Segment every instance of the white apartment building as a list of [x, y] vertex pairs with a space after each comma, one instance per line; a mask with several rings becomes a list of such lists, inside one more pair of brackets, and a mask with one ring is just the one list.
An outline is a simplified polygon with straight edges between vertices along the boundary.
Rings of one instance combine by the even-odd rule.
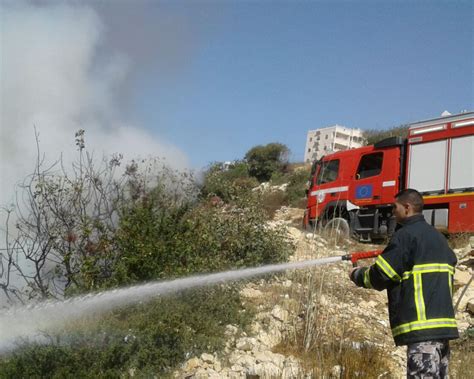
[[325, 155], [335, 152], [359, 147], [363, 146], [364, 140], [361, 129], [353, 129], [342, 126], [336, 124], [336, 125], [319, 129], [308, 131], [304, 158], [304, 162], [311, 163], [315, 160], [320, 158]]

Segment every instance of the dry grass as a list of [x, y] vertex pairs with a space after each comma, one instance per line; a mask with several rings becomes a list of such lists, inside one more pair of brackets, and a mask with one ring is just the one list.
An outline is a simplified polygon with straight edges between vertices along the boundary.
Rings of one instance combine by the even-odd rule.
[[329, 342], [322, 341], [307, 352], [302, 347], [302, 341], [296, 346], [287, 341], [277, 346], [274, 351], [287, 355], [292, 355], [296, 357], [302, 362], [305, 373], [302, 377], [323, 378], [353, 378], [357, 377], [362, 378], [390, 378], [390, 369], [386, 364], [386, 358], [382, 349], [366, 344], [352, 344], [348, 342], [333, 341]]
[[462, 233], [452, 234], [448, 236], [448, 240], [449, 246], [453, 249], [463, 248], [467, 246], [469, 242], [470, 237], [474, 236], [474, 234], [473, 233], [469, 233], [465, 232], [467, 233]]
[[269, 219], [273, 219], [277, 210], [281, 208], [284, 205], [286, 205], [286, 196], [285, 192], [278, 190], [273, 191], [268, 191], [262, 194], [261, 203], [263, 208]]
[[471, 337], [467, 335], [462, 338], [458, 340], [451, 342], [451, 348], [452, 354], [450, 366], [450, 372], [452, 377], [458, 379], [469, 379], [473, 377], [474, 369], [474, 330]]
[[345, 304], [349, 302], [350, 291], [344, 285], [333, 279], [333, 274], [326, 268], [315, 268], [310, 270], [293, 272], [289, 277], [293, 281], [292, 292], [289, 297], [294, 299], [292, 313], [297, 315], [292, 328], [281, 343], [275, 347], [273, 351], [287, 355], [293, 355], [301, 361], [306, 374], [314, 378], [351, 378], [358, 377], [365, 378], [390, 377], [390, 370], [387, 357], [382, 347], [372, 344], [354, 342], [361, 340], [360, 332], [351, 325], [351, 314], [335, 314], [334, 304]]

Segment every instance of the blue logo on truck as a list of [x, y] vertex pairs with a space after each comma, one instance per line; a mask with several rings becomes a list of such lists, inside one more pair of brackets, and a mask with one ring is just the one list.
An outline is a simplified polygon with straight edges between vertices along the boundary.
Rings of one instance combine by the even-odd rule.
[[373, 186], [372, 184], [368, 184], [366, 185], [361, 185], [356, 187], [356, 191], [355, 195], [356, 199], [363, 199], [372, 198]]

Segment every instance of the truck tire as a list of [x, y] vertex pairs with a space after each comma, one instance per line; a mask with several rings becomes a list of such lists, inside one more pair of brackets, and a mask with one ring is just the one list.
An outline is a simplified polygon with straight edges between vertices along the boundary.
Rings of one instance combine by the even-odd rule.
[[348, 221], [344, 218], [340, 217], [336, 217], [331, 219], [327, 221], [323, 227], [323, 233], [326, 238], [335, 238], [336, 241], [339, 242], [350, 237], [351, 232], [350, 227]]

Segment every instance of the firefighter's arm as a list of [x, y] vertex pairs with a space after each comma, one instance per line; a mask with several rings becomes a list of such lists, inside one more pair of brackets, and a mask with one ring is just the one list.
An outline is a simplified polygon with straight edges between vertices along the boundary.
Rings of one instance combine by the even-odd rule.
[[400, 282], [403, 272], [403, 258], [404, 252], [403, 245], [398, 238], [394, 236], [382, 254], [378, 256], [375, 264], [369, 267], [363, 267], [354, 269], [350, 275], [351, 280], [358, 286], [366, 288], [372, 288], [381, 291], [392, 285]]

